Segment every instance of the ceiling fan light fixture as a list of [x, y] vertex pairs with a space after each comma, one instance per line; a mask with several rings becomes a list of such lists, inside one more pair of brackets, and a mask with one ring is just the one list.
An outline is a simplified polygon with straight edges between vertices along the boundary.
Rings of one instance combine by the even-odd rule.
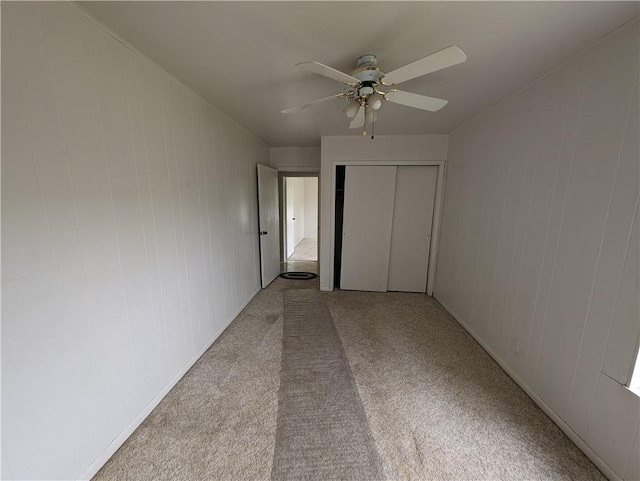
[[[349, 99], [347, 104], [342, 111], [350, 120], [349, 129], [364, 127], [368, 122], [371, 126], [372, 138], [375, 121], [382, 106], [385, 101], [435, 113], [447, 104], [446, 100], [394, 89], [385, 91], [378, 90], [380, 86], [388, 87], [450, 67], [466, 61], [466, 56], [457, 46], [450, 46], [389, 72], [385, 71], [377, 67], [377, 57], [372, 54], [362, 55], [357, 62], [357, 68], [349, 74], [344, 73], [316, 61], [298, 63], [297, 66], [306, 70], [343, 83], [348, 87], [335, 95], [282, 110], [284, 114], [301, 110], [332, 98]], [[362, 134], [366, 135], [366, 127]]]
[[342, 110], [349, 119], [354, 119], [358, 112], [361, 106], [358, 100], [354, 99], [346, 105], [346, 107]]
[[379, 110], [382, 106], [384, 97], [378, 93], [374, 93], [367, 98], [367, 103], [368, 107], [374, 111], [375, 111]]

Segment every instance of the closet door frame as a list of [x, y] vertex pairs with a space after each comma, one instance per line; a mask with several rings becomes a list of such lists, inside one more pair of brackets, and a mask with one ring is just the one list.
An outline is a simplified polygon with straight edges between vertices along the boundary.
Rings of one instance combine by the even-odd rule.
[[441, 220], [442, 203], [444, 192], [445, 160], [404, 161], [400, 160], [392, 161], [357, 161], [341, 160], [339, 161], [333, 161], [331, 165], [331, 200], [330, 223], [331, 229], [330, 236], [331, 240], [329, 258], [330, 256], [330, 268], [329, 277], [330, 281], [329, 290], [334, 290], [334, 281], [335, 237], [336, 233], [335, 224], [335, 201], [336, 179], [336, 166], [437, 166], [437, 175], [434, 204], [434, 212], [432, 224], [432, 235], [430, 243], [430, 249], [426, 291], [427, 296], [432, 296], [434, 288], [440, 226]]

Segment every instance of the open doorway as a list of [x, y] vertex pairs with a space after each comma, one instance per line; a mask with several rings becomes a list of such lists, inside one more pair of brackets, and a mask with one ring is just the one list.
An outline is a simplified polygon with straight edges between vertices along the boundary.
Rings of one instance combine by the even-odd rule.
[[318, 249], [318, 178], [316, 173], [282, 173], [281, 188], [282, 198], [281, 207], [282, 231], [281, 240], [283, 271], [307, 271], [317, 273]]

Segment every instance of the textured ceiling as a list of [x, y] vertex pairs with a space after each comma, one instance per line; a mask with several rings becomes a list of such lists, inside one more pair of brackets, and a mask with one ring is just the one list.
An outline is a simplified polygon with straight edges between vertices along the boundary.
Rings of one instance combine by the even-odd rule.
[[331, 100], [294, 114], [282, 115], [281, 109], [341, 92], [343, 84], [294, 68], [296, 62], [315, 60], [349, 73], [354, 67], [357, 57], [366, 53], [377, 54], [380, 68], [389, 71], [450, 45], [458, 45], [469, 58], [465, 63], [401, 84], [400, 89], [450, 100], [440, 112], [432, 113], [389, 103], [385, 104], [375, 125], [376, 134], [408, 134], [447, 133], [499, 102], [577, 54], [611, 31], [638, 15], [640, 2], [400, 2], [269, 2], [106, 1], [102, 2], [77, 2], [80, 6], [145, 55], [198, 93], [227, 115], [272, 146], [318, 146], [321, 135], [360, 135], [359, 131], [349, 130], [348, 121], [341, 111], [345, 101]]

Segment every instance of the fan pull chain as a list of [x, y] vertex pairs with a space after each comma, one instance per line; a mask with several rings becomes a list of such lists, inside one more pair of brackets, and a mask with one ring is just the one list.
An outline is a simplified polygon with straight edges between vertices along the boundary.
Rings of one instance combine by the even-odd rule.
[[[375, 123], [375, 113], [372, 117], [371, 124], [371, 137], [372, 141], [374, 139]], [[365, 116], [365, 122], [363, 127], [363, 131], [362, 135], [365, 136], [367, 136], [366, 124], [366, 113]]]

